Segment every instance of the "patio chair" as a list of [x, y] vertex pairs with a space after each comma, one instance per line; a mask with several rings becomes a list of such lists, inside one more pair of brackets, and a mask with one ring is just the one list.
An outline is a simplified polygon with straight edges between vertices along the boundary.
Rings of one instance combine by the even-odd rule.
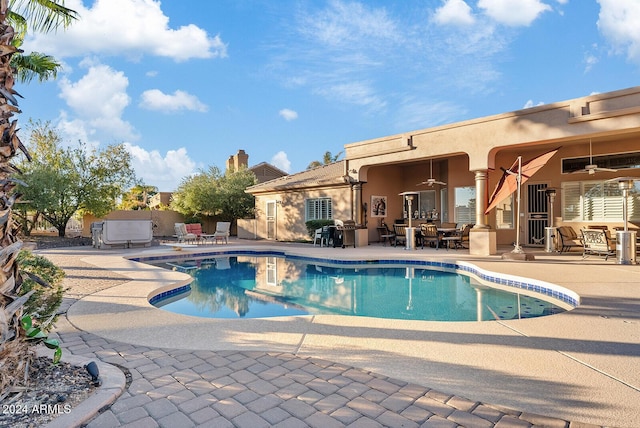
[[405, 224], [395, 224], [393, 225], [394, 229], [394, 246], [398, 246], [398, 241], [400, 241], [406, 244], [406, 229], [407, 225]]
[[611, 241], [609, 231], [600, 229], [585, 229], [581, 230], [583, 238], [583, 260], [590, 255], [595, 255], [604, 256], [607, 261], [609, 256], [616, 256], [616, 249], [615, 244]]
[[319, 241], [321, 248], [325, 245], [329, 246], [329, 230], [328, 226], [324, 226], [315, 230], [314, 241], [314, 247]]
[[572, 248], [576, 247], [583, 248], [583, 244], [574, 229], [570, 226], [561, 226], [557, 228], [557, 229], [560, 240], [560, 252], [570, 251]]
[[180, 243], [193, 242], [197, 242], [198, 238], [196, 234], [188, 232], [185, 223], [175, 223], [174, 227], [176, 235], [175, 235]]
[[216, 226], [216, 230], [213, 235], [213, 238], [216, 244], [219, 241], [224, 241], [225, 244], [227, 244], [230, 233], [230, 222], [217, 222]]
[[389, 230], [387, 225], [383, 222], [378, 228], [377, 226], [377, 230], [379, 238], [379, 242], [383, 242], [383, 246], [387, 246], [386, 245], [387, 240], [391, 245], [392, 240], [395, 239], [395, 235], [393, 232]]
[[425, 223], [421, 225], [421, 245], [423, 250], [425, 242], [429, 242], [430, 244], [435, 242], [435, 248], [438, 249], [440, 240], [438, 231], [436, 225], [432, 223]]
[[468, 246], [469, 239], [469, 235], [472, 225], [467, 224], [463, 224], [460, 229], [453, 234], [452, 235], [443, 237], [443, 239], [446, 243], [446, 248], [449, 249], [450, 245], [453, 244], [455, 249], [462, 248], [469, 248], [464, 246], [465, 241]]

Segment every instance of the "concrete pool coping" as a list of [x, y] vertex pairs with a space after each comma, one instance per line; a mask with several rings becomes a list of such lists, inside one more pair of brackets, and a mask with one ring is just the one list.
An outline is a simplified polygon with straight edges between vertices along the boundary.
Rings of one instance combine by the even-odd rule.
[[489, 271], [532, 278], [560, 285], [578, 293], [582, 300], [581, 307], [565, 313], [537, 319], [454, 323], [386, 320], [335, 316], [296, 317], [265, 320], [212, 320], [172, 314], [151, 307], [146, 297], [155, 289], [185, 282], [189, 279], [179, 273], [143, 266], [121, 256], [172, 254], [171, 249], [155, 247], [141, 250], [97, 250], [82, 261], [128, 276], [132, 281], [87, 296], [70, 307], [66, 316], [76, 327], [109, 339], [142, 345], [188, 349], [277, 351], [316, 357], [361, 368], [471, 399], [562, 419], [608, 426], [639, 426], [640, 378], [640, 266], [625, 266], [593, 257], [583, 260], [579, 254], [537, 253], [534, 262], [504, 262], [498, 257], [474, 257], [463, 251], [423, 250], [409, 251], [376, 245], [353, 249], [323, 248], [300, 244], [244, 243], [235, 240], [229, 249], [277, 248], [317, 257], [364, 259], [382, 257], [465, 261]]

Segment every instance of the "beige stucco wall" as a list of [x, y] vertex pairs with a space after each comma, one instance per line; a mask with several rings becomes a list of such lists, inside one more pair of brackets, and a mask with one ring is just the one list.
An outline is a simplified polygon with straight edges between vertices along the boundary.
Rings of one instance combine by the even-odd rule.
[[331, 198], [333, 206], [333, 218], [345, 220], [351, 219], [352, 194], [350, 186], [344, 186], [316, 188], [305, 191], [295, 191], [284, 193], [273, 193], [256, 195], [256, 231], [258, 239], [267, 239], [266, 205], [268, 201], [279, 201], [276, 205], [276, 240], [283, 241], [310, 240], [305, 224], [305, 200], [309, 198]]

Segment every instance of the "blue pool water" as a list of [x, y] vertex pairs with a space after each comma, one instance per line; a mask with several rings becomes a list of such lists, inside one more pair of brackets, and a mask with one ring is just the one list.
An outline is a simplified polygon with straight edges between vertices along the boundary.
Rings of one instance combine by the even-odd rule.
[[187, 315], [216, 318], [250, 318], [318, 314], [333, 314], [411, 320], [456, 321], [482, 321], [486, 320], [528, 318], [558, 313], [566, 310], [539, 297], [513, 293], [485, 286], [471, 277], [414, 265], [366, 263], [332, 264], [312, 259], [247, 254], [190, 260], [165, 261], [153, 263], [159, 266], [188, 273], [194, 278], [190, 285], [154, 297], [150, 303], [164, 310]]

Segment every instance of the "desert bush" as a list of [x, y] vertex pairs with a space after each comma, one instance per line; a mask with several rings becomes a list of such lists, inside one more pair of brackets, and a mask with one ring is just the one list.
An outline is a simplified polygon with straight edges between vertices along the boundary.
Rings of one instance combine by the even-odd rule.
[[34, 254], [28, 250], [21, 250], [17, 259], [23, 278], [20, 295], [24, 295], [34, 290], [33, 294], [29, 298], [24, 307], [24, 313], [29, 314], [35, 323], [42, 326], [47, 332], [51, 329], [56, 317], [56, 312], [61, 304], [64, 291], [62, 283], [65, 274], [63, 270], [44, 257]]

